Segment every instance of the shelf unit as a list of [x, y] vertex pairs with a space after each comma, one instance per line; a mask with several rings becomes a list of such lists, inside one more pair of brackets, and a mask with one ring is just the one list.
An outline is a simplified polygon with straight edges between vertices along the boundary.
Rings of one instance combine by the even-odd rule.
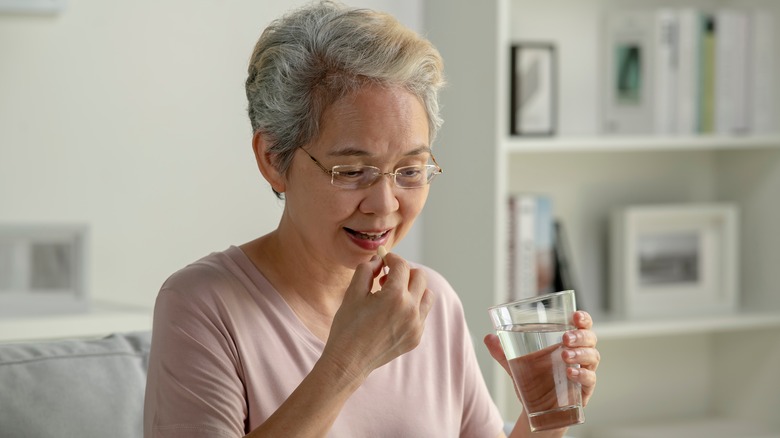
[[[780, 258], [780, 234], [775, 231], [780, 223], [780, 135], [743, 136], [627, 137], [601, 136], [598, 132], [599, 96], [599, 19], [611, 7], [697, 6], [702, 8], [729, 5], [764, 7], [780, 19], [780, 5], [769, 1], [665, 0], [493, 0], [478, 2], [425, 1], [425, 33], [442, 52], [449, 84], [441, 96], [445, 124], [436, 142], [437, 157], [445, 169], [445, 177], [432, 186], [424, 218], [423, 261], [446, 276], [461, 296], [469, 326], [476, 340], [492, 330], [485, 309], [506, 298], [506, 195], [515, 191], [543, 192], [552, 196], [555, 212], [566, 226], [583, 307], [594, 315], [602, 360], [597, 391], [586, 410], [586, 425], [570, 429], [571, 436], [584, 437], [613, 428], [676, 424], [756, 423], [766, 430], [780, 431], [780, 419], [770, 409], [780, 404], [780, 377], [770, 370], [780, 368], [780, 292], [775, 273]], [[711, 202], [733, 202], [740, 208], [740, 310], [737, 314], [687, 320], [671, 319], [620, 321], [611, 317], [604, 299], [608, 291], [608, 216], [611, 209], [628, 204]], [[509, 54], [512, 41], [553, 41], [559, 57], [559, 131], [554, 138], [521, 138], [509, 136]], [[513, 419], [520, 410], [508, 377], [478, 344], [478, 360], [492, 392], [506, 418]]]
[[759, 136], [669, 136], [665, 137], [645, 136], [618, 137], [614, 136], [606, 137], [556, 137], [530, 140], [517, 138], [509, 138], [503, 143], [504, 153], [508, 155], [538, 153], [603, 152], [662, 151], [691, 151], [744, 150], [761, 149], [766, 148], [771, 149], [780, 147], [780, 135], [763, 135]]
[[618, 319], [603, 318], [594, 329], [600, 342], [625, 340], [645, 338], [658, 338], [666, 336], [673, 336], [699, 334], [732, 333], [743, 331], [768, 330], [780, 330], [780, 312], [741, 312], [735, 314], [700, 317], [684, 319], [678, 318], [638, 320], [629, 321]]

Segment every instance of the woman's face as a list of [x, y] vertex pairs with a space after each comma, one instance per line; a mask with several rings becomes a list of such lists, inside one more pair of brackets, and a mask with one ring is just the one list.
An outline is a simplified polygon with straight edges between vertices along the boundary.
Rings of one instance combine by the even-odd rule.
[[346, 189], [331, 185], [331, 176], [325, 172], [307, 155], [307, 151], [328, 170], [337, 165], [369, 165], [377, 167], [383, 172], [394, 172], [398, 167], [429, 163], [430, 155], [427, 117], [422, 103], [413, 95], [403, 89], [368, 86], [335, 102], [323, 114], [318, 137], [296, 153], [285, 181], [285, 210], [282, 225], [296, 234], [309, 252], [313, 252], [318, 258], [351, 268], [371, 257], [381, 244], [391, 249], [407, 233], [425, 204], [429, 189], [428, 185], [418, 188], [400, 188], [395, 186], [392, 176], [381, 176], [370, 188]]

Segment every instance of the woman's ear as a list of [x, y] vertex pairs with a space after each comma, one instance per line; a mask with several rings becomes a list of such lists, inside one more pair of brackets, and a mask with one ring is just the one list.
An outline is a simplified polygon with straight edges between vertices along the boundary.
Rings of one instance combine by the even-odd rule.
[[270, 144], [266, 136], [259, 131], [254, 133], [252, 143], [253, 149], [258, 167], [263, 176], [277, 193], [285, 193], [286, 183], [284, 175], [280, 173], [275, 165], [271, 154], [268, 150]]

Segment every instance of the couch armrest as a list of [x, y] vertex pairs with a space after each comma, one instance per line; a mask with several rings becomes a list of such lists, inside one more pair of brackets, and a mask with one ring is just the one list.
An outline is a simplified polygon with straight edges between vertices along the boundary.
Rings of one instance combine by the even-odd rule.
[[101, 339], [69, 340], [0, 344], [0, 421], [3, 436], [16, 437], [26, 436], [37, 437], [53, 436], [138, 438], [143, 435], [143, 401], [151, 333], [147, 331], [112, 335]]

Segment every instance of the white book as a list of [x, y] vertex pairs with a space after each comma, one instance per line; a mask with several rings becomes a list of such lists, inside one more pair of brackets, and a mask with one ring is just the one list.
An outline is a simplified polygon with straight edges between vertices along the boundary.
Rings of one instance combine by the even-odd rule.
[[676, 99], [678, 84], [678, 15], [676, 10], [671, 8], [661, 8], [655, 12], [655, 74], [654, 78], [655, 84], [654, 115], [654, 130], [656, 134], [665, 135], [675, 134], [677, 130], [677, 105]]
[[510, 204], [514, 206], [514, 229], [510, 234], [514, 238], [514, 242], [509, 246], [514, 248], [513, 260], [514, 266], [509, 268], [514, 272], [514, 276], [509, 282], [513, 286], [510, 292], [510, 300], [516, 300], [535, 296], [537, 291], [535, 226], [536, 206], [536, 200], [534, 196], [529, 194], [516, 194]]
[[774, 45], [774, 17], [765, 10], [757, 10], [751, 14], [751, 26], [753, 30], [751, 36], [751, 58], [749, 74], [750, 94], [749, 98], [751, 130], [752, 134], [772, 134], [778, 132], [776, 112], [774, 81], [776, 76], [776, 49]]
[[536, 204], [534, 226], [535, 237], [536, 277], [536, 294], [541, 294], [555, 292], [555, 273], [556, 265], [555, 261], [553, 203], [551, 197], [544, 195], [537, 195], [535, 198]]
[[697, 131], [698, 115], [699, 65], [700, 37], [700, 11], [693, 8], [683, 8], [678, 13], [678, 39], [677, 50], [678, 70], [676, 103], [677, 109], [677, 133], [683, 135], [694, 135]]
[[518, 251], [517, 266], [518, 277], [516, 281], [515, 299], [520, 299], [530, 297], [536, 295], [537, 278], [536, 273], [536, 254], [535, 232], [536, 201], [533, 196], [525, 195], [520, 195], [519, 202], [518, 231], [516, 235], [518, 239], [517, 244]]
[[748, 130], [748, 67], [749, 59], [748, 40], [749, 30], [748, 15], [744, 11], [724, 8], [717, 11], [716, 16], [716, 30], [717, 34], [715, 68], [715, 131], [720, 134], [745, 134]]

